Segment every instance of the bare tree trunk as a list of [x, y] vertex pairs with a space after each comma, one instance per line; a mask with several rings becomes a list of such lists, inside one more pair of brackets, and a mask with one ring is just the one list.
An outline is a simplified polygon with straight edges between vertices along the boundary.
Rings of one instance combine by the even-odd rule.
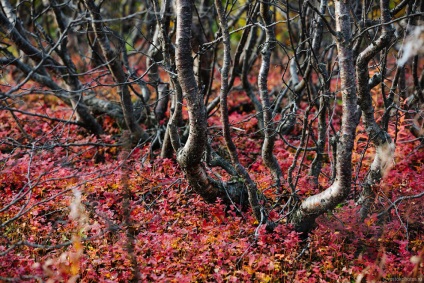
[[224, 56], [221, 72], [221, 85], [220, 94], [221, 118], [223, 129], [223, 133], [228, 152], [232, 163], [237, 173], [243, 180], [244, 184], [247, 188], [249, 198], [249, 202], [254, 214], [255, 218], [262, 223], [265, 223], [267, 219], [265, 213], [260, 204], [258, 190], [256, 185], [251, 178], [249, 174], [239, 160], [236, 147], [231, 138], [230, 125], [228, 114], [227, 96], [229, 91], [229, 70], [231, 61], [230, 48], [230, 39], [227, 20], [221, 0], [215, 0], [215, 5], [217, 9], [221, 27], [221, 30], [223, 34]]
[[214, 13], [206, 12], [214, 3], [208, 3], [214, 1], [202, 0], [196, 9], [193, 17], [192, 30], [193, 35], [192, 40], [192, 46], [193, 50], [196, 54], [196, 57], [194, 61], [194, 70], [198, 85], [199, 90], [200, 90], [204, 96], [210, 84], [211, 74], [213, 75], [214, 67], [212, 64], [214, 51], [209, 49], [203, 48], [203, 44], [212, 39], [213, 37], [213, 32], [210, 25], [211, 19], [215, 16]]
[[56, 1], [57, 0], [53, 0], [52, 2], [55, 15], [60, 31], [64, 35], [61, 43], [61, 47], [59, 51], [59, 54], [67, 67], [70, 76], [65, 76], [64, 78], [70, 90], [71, 95], [72, 99], [71, 100], [73, 107], [77, 109], [78, 114], [83, 123], [88, 124], [94, 133], [98, 135], [104, 133], [102, 128], [88, 111], [88, 108], [84, 105], [83, 100], [83, 96], [82, 92], [83, 86], [78, 78], [76, 71], [76, 67], [72, 60], [67, 48], [68, 41], [66, 35], [69, 27], [66, 20], [63, 15]]
[[191, 44], [192, 4], [190, 0], [177, 0], [176, 5], [177, 24], [176, 39], [177, 50], [176, 53], [176, 65], [183, 95], [187, 103], [189, 118], [189, 134], [188, 139], [184, 146], [177, 151], [177, 160], [183, 171], [191, 187], [207, 201], [212, 202], [219, 197], [223, 199], [228, 199], [228, 195], [237, 203], [237, 195], [240, 200], [240, 189], [236, 187], [233, 189], [226, 187], [222, 183], [209, 178], [202, 163], [202, 159], [207, 145], [207, 117], [202, 95], [198, 88], [193, 68], [193, 62]]
[[374, 116], [374, 109], [370, 92], [369, 81], [368, 62], [382, 50], [391, 43], [394, 33], [394, 29], [387, 23], [391, 20], [388, 0], [380, 0], [381, 20], [383, 24], [382, 28], [383, 30], [381, 35], [375, 42], [360, 53], [356, 61], [356, 72], [357, 80], [358, 102], [362, 112], [362, 118], [364, 122], [366, 130], [371, 140], [376, 147], [376, 151], [374, 159], [369, 172], [363, 184], [363, 190], [358, 203], [362, 204], [361, 211], [361, 218], [364, 219], [368, 214], [375, 198], [375, 194], [372, 187], [375, 183], [379, 182], [392, 164], [395, 146], [387, 132], [376, 123]]
[[[100, 44], [104, 56], [107, 62], [108, 67], [110, 70], [114, 79], [119, 85], [119, 91], [122, 110], [123, 108], [124, 119], [128, 128], [133, 136], [132, 139], [136, 142], [140, 140], [148, 140], [148, 135], [137, 123], [133, 114], [133, 106], [128, 86], [128, 77], [125, 73], [122, 67], [123, 65], [120, 57], [119, 50], [114, 51], [111, 46], [104, 26], [102, 22], [102, 18], [100, 12], [100, 8], [95, 4], [93, 0], [85, 0], [84, 2], [93, 20], [92, 25]], [[125, 48], [124, 46], [120, 46], [120, 48]]]
[[[170, 25], [172, 10], [171, 0], [166, 0], [162, 2], [162, 7], [159, 11], [159, 4], [157, 0], [152, 1], [155, 16], [156, 16], [156, 30], [155, 34], [158, 38], [157, 42], [160, 43], [160, 49], [162, 53], [163, 65], [169, 76], [171, 83], [171, 91], [169, 91], [169, 86], [168, 86], [158, 94], [159, 99], [166, 96], [165, 101], [159, 100], [155, 111], [161, 108], [163, 113], [168, 106], [169, 94], [172, 93], [171, 101], [170, 116], [165, 132], [161, 152], [161, 158], [171, 158], [174, 152], [180, 149], [180, 138], [177, 129], [182, 123], [182, 91], [176, 74], [175, 59], [175, 51], [172, 47], [169, 35]], [[163, 94], [164, 90], [168, 92], [168, 94]]]
[[[257, 38], [256, 37], [257, 27], [252, 27], [249, 37], [247, 45], [245, 49], [244, 54], [242, 66], [242, 70], [241, 79], [243, 88], [247, 95], [253, 103], [256, 113], [256, 117], [258, 121], [258, 126], [259, 130], [263, 130], [264, 128], [263, 116], [262, 109], [262, 105], [254, 93], [252, 84], [249, 82], [248, 75], [250, 68], [251, 68], [250, 63], [251, 56], [249, 54], [253, 54], [253, 48]], [[247, 30], [243, 31], [247, 33]]]
[[347, 198], [351, 188], [352, 166], [352, 153], [355, 137], [357, 114], [357, 104], [353, 55], [350, 45], [352, 37], [350, 22], [350, 16], [349, 1], [345, 0], [335, 1], [336, 27], [339, 34], [337, 41], [339, 59], [343, 113], [340, 140], [337, 152], [336, 180], [331, 186], [321, 193], [311, 196], [304, 200], [292, 216], [291, 221], [294, 225], [296, 230], [300, 232], [307, 233], [314, 227], [316, 218], [326, 211], [334, 208], [341, 202]]
[[[243, 50], [248, 48], [247, 45], [251, 40], [251, 33], [253, 27], [249, 26], [244, 29], [241, 37], [236, 49], [234, 57], [233, 64], [229, 81], [229, 88], [231, 89], [234, 83], [234, 81], [237, 76], [241, 78], [241, 74], [243, 63], [243, 54]], [[247, 18], [246, 24], [251, 24], [253, 18], [259, 7], [258, 3], [252, 4], [251, 3], [245, 6], [249, 9], [242, 9], [246, 10]], [[251, 52], [246, 51], [247, 55]], [[250, 56], [244, 56], [246, 59]]]
[[277, 190], [281, 190], [281, 186], [283, 179], [283, 174], [276, 158], [273, 153], [274, 145], [276, 137], [276, 132], [274, 128], [270, 100], [268, 90], [268, 76], [270, 65], [271, 54], [275, 44], [275, 39], [271, 18], [268, 0], [266, 0], [260, 3], [260, 12], [264, 22], [266, 35], [266, 40], [262, 48], [262, 64], [259, 73], [258, 82], [262, 106], [264, 126], [264, 142], [262, 148], [262, 157], [266, 166], [269, 168], [273, 176]]
[[317, 148], [316, 155], [311, 165], [310, 175], [314, 177], [314, 181], [318, 186], [318, 179], [321, 172], [322, 166], [325, 147], [327, 124], [326, 122], [327, 106], [329, 94], [330, 81], [326, 69], [327, 68], [320, 63], [319, 52], [319, 48], [321, 43], [323, 30], [323, 18], [327, 9], [327, 0], [321, 0], [319, 9], [319, 13], [316, 20], [315, 31], [314, 31], [311, 49], [313, 58], [321, 79], [321, 86], [322, 92], [319, 99], [318, 128], [318, 137], [316, 145]]
[[148, 76], [149, 78], [149, 82], [156, 88], [161, 81], [159, 74], [159, 69], [158, 62], [162, 61], [163, 60], [160, 42], [160, 27], [159, 22], [155, 25], [155, 29], [152, 41], [149, 46], [148, 55], [147, 53], [146, 60], [146, 65], [148, 69], [149, 67], [149, 72]]

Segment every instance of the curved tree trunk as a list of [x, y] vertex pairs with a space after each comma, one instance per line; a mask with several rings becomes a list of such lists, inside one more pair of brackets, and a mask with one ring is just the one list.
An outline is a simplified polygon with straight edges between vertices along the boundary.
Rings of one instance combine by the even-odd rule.
[[202, 95], [198, 88], [193, 69], [193, 62], [191, 44], [192, 8], [192, 2], [189, 0], [178, 0], [176, 3], [177, 26], [176, 35], [176, 66], [183, 96], [185, 98], [189, 116], [189, 135], [187, 141], [184, 146], [177, 151], [177, 160], [185, 174], [190, 186], [207, 201], [212, 202], [219, 198], [228, 200], [228, 195], [235, 203], [244, 197], [240, 189], [236, 186], [231, 189], [220, 182], [214, 180], [209, 177], [202, 164], [202, 160], [207, 144], [207, 117]]
[[339, 61], [341, 84], [341, 89], [343, 112], [340, 139], [337, 149], [336, 181], [324, 191], [316, 195], [309, 197], [301, 203], [300, 207], [293, 213], [291, 220], [297, 231], [307, 233], [314, 227], [316, 218], [323, 213], [334, 208], [341, 202], [347, 198], [351, 188], [352, 166], [352, 152], [354, 144], [356, 127], [357, 127], [357, 101], [355, 85], [355, 78], [352, 49], [349, 45], [351, 41], [352, 36], [350, 20], [349, 1], [344, 0], [340, 1], [335, 1], [336, 26], [338, 33], [337, 44], [339, 57]]
[[319, 99], [318, 130], [318, 137], [316, 146], [317, 148], [316, 156], [311, 164], [310, 175], [314, 177], [314, 181], [317, 186], [319, 183], [319, 176], [321, 172], [324, 155], [327, 127], [326, 119], [328, 99], [330, 88], [330, 79], [325, 66], [319, 64], [319, 47], [320, 47], [323, 35], [323, 24], [324, 26], [322, 15], [325, 15], [327, 9], [328, 1], [326, 0], [321, 0], [319, 10], [320, 15], [316, 15], [315, 30], [313, 36], [311, 49], [313, 58], [316, 59], [316, 68], [320, 74], [322, 91]]

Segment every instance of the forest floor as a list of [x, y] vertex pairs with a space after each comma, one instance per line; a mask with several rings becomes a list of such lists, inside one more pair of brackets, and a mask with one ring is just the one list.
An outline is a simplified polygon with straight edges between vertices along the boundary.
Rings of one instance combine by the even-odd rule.
[[[424, 210], [422, 198], [404, 200], [391, 209], [383, 221], [379, 221], [376, 212], [361, 223], [358, 218], [358, 207], [354, 201], [360, 190], [360, 185], [371, 163], [373, 150], [364, 132], [359, 127], [353, 159], [355, 181], [350, 198], [332, 211], [318, 218], [316, 228], [306, 241], [300, 241], [298, 235], [275, 208], [269, 216], [281, 224], [272, 232], [268, 232], [255, 221], [250, 210], [242, 212], [235, 206], [226, 206], [220, 202], [208, 204], [192, 191], [174, 160], [155, 158], [159, 151], [146, 145], [126, 149], [116, 146], [119, 141], [119, 130], [108, 117], [102, 117], [109, 134], [98, 138], [89, 135], [76, 125], [56, 122], [1, 110], [0, 115], [0, 209], [1, 236], [0, 241], [0, 278], [14, 282], [128, 282], [132, 280], [144, 282], [359, 282], [364, 277], [368, 282], [390, 280], [424, 280]], [[424, 150], [409, 132], [404, 121], [400, 121], [396, 131], [397, 145], [393, 168], [374, 189], [377, 194], [375, 212], [401, 197], [423, 193], [424, 178], [423, 174]], [[260, 188], [273, 201], [272, 180], [260, 157], [261, 139], [257, 132], [255, 119], [245, 119], [249, 114], [240, 109], [231, 114], [231, 121], [237, 132], [235, 139], [241, 159]], [[70, 111], [66, 106], [54, 100], [34, 96], [20, 106], [19, 110], [40, 113], [61, 119], [68, 116]], [[321, 190], [329, 185], [330, 165], [328, 157], [318, 188], [312, 185], [306, 171], [311, 160], [307, 155], [301, 166], [296, 167], [299, 194], [302, 198]], [[295, 150], [278, 140], [274, 151], [285, 173], [293, 162]], [[218, 118], [210, 117], [210, 134], [216, 146], [220, 139]], [[296, 132], [287, 139], [294, 144], [298, 141]], [[217, 176], [224, 174], [216, 169], [208, 169]]]

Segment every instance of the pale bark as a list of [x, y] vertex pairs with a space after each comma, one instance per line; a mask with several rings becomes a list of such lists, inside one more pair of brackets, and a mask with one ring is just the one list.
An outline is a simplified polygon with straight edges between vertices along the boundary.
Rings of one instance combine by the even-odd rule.
[[251, 56], [248, 55], [253, 53], [254, 46], [256, 42], [256, 34], [257, 28], [253, 27], [250, 32], [246, 48], [245, 47], [242, 66], [242, 70], [241, 79], [243, 88], [247, 95], [253, 103], [256, 112], [256, 116], [258, 123], [258, 127], [260, 131], [264, 129], [262, 106], [261, 102], [257, 98], [252, 85], [249, 81], [248, 74], [251, 68], [250, 60]]
[[283, 179], [283, 174], [276, 158], [273, 153], [276, 136], [276, 132], [274, 127], [268, 88], [268, 76], [270, 65], [271, 53], [275, 46], [275, 38], [271, 19], [269, 2], [266, 0], [261, 2], [260, 12], [263, 22], [266, 35], [266, 38], [261, 51], [262, 57], [261, 66], [258, 77], [258, 84], [262, 106], [264, 127], [264, 142], [262, 148], [262, 158], [266, 167], [268, 167], [271, 172], [274, 179], [277, 190], [281, 190], [281, 186]]
[[316, 218], [323, 213], [334, 208], [340, 203], [346, 199], [351, 189], [352, 169], [352, 152], [355, 138], [357, 110], [357, 101], [355, 85], [355, 77], [352, 51], [349, 45], [352, 37], [349, 6], [349, 1], [343, 0], [341, 1], [335, 1], [336, 27], [338, 34], [337, 43], [339, 59], [341, 90], [342, 102], [343, 110], [341, 130], [337, 153], [336, 180], [331, 186], [321, 193], [311, 196], [304, 200], [292, 216], [291, 221], [294, 225], [296, 230], [300, 232], [307, 233], [314, 227]]
[[177, 160], [183, 171], [191, 187], [207, 201], [212, 202], [219, 198], [226, 200], [229, 198], [236, 203], [243, 202], [243, 191], [238, 185], [232, 186], [216, 181], [210, 178], [205, 170], [202, 163], [202, 159], [207, 145], [207, 120], [206, 109], [203, 101], [203, 97], [198, 88], [193, 68], [193, 59], [191, 56], [192, 49], [191, 48], [192, 4], [190, 0], [178, 0], [176, 3], [177, 24], [176, 39], [176, 65], [178, 74], [178, 78], [187, 107], [189, 116], [189, 136], [184, 146], [177, 151]]
[[170, 25], [172, 10], [171, 0], [163, 1], [161, 9], [159, 12], [159, 4], [157, 0], [152, 1], [160, 36], [159, 35], [160, 48], [162, 52], [163, 66], [169, 75], [171, 83], [171, 91], [172, 95], [171, 100], [171, 114], [167, 125], [161, 150], [161, 158], [171, 158], [174, 152], [178, 151], [181, 147], [180, 138], [178, 131], [178, 127], [182, 125], [182, 110], [183, 96], [181, 86], [176, 75], [175, 56], [175, 51], [171, 43], [169, 32], [170, 30]]

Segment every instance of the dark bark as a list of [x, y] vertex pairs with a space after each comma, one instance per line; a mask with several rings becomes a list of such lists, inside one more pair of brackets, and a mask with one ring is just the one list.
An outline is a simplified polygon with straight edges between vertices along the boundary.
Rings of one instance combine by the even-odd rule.
[[[69, 99], [68, 101], [76, 111], [78, 121], [88, 130], [97, 135], [101, 135], [103, 131], [100, 125], [91, 114], [83, 99], [81, 84], [76, 76], [76, 69], [65, 50], [62, 49], [66, 44], [66, 38], [70, 26], [65, 24], [64, 20], [58, 15], [58, 23], [62, 34], [56, 46], [47, 54], [33, 46], [24, 35], [20, 31], [24, 32], [19, 20], [16, 16], [8, 1], [2, 1], [2, 6], [5, 10], [7, 15], [17, 24], [13, 26], [9, 19], [2, 13], [0, 13], [0, 25], [7, 30], [9, 37], [14, 43], [18, 49], [24, 52], [31, 59], [39, 65], [34, 69], [25, 68], [28, 77], [33, 79], [36, 73], [40, 73], [39, 79], [44, 78], [43, 82], [51, 79], [47, 77], [47, 73], [44, 67], [53, 69], [54, 72], [59, 73], [64, 76], [66, 82], [70, 89], [68, 95]], [[62, 65], [52, 58], [50, 54], [59, 44], [62, 46], [61, 52], [69, 74], [66, 72]], [[59, 88], [55, 88], [57, 91]]]
[[151, 69], [150, 70], [148, 75], [150, 84], [151, 84], [156, 87], [161, 83], [161, 80], [159, 74], [159, 65], [158, 67], [159, 62], [163, 60], [163, 55], [162, 57], [163, 52], [161, 49], [160, 39], [161, 31], [160, 26], [160, 22], [159, 21], [156, 25], [153, 38], [151, 43], [149, 47], [148, 53], [146, 57], [146, 66]]
[[327, 123], [326, 118], [330, 84], [330, 80], [325, 67], [320, 63], [321, 61], [319, 57], [319, 50], [323, 34], [323, 29], [324, 17], [327, 7], [327, 0], [321, 0], [316, 22], [315, 30], [313, 36], [311, 50], [315, 67], [319, 72], [321, 80], [321, 94], [319, 100], [318, 123], [318, 138], [316, 144], [317, 150], [316, 155], [311, 165], [310, 175], [314, 177], [315, 184], [318, 184], [318, 178], [321, 172], [326, 141]]
[[83, 86], [78, 77], [75, 64], [73, 62], [67, 48], [68, 41], [67, 38], [68, 30], [69, 26], [65, 25], [67, 21], [61, 11], [56, 0], [52, 1], [53, 9], [54, 13], [60, 30], [62, 34], [62, 38], [61, 47], [58, 53], [67, 68], [68, 75], [63, 76], [66, 82], [70, 89], [71, 99], [72, 105], [76, 110], [79, 116], [78, 120], [81, 120], [84, 124], [88, 125], [88, 127], [94, 134], [98, 135], [103, 133], [103, 130], [101, 126], [94, 118], [89, 112], [88, 108], [85, 105], [83, 99]]
[[159, 121], [165, 118], [165, 114], [167, 109], [168, 109], [169, 96], [169, 85], [167, 84], [162, 84], [157, 87], [157, 100], [156, 105], [154, 110], [156, 118]]
[[[57, 84], [50, 76], [44, 75], [38, 73], [30, 66], [13, 57], [13, 55], [9, 53], [8, 58], [0, 58], [0, 66], [13, 65], [17, 67], [20, 71], [26, 75], [32, 80], [50, 89], [56, 97], [60, 98], [66, 105], [72, 106], [72, 94], [68, 90], [64, 89]], [[111, 101], [101, 99], [97, 98], [93, 95], [83, 96], [83, 103], [89, 107], [93, 112], [104, 113], [111, 116], [119, 121], [123, 121], [123, 115], [121, 107], [117, 104]], [[86, 125], [81, 123], [82, 127], [86, 127]], [[6, 54], [8, 52], [2, 51]], [[80, 105], [84, 105], [81, 102]]]
[[264, 223], [268, 220], [265, 214], [264, 216], [264, 210], [260, 204], [258, 188], [251, 178], [244, 166], [240, 163], [237, 152], [237, 149], [231, 138], [230, 124], [228, 114], [227, 98], [229, 90], [229, 70], [231, 61], [230, 48], [230, 39], [227, 20], [224, 9], [220, 0], [215, 0], [215, 4], [218, 14], [220, 22], [221, 30], [223, 34], [224, 56], [221, 71], [221, 84], [220, 95], [221, 115], [221, 119], [226, 147], [231, 159], [231, 161], [238, 175], [243, 181], [244, 185], [246, 186], [249, 198], [249, 202], [255, 217], [260, 222]]
[[192, 40], [192, 46], [193, 50], [196, 55], [194, 59], [194, 70], [199, 90], [201, 91], [203, 95], [207, 95], [206, 91], [211, 89], [209, 88], [211, 77], [211, 73], [213, 77], [214, 69], [213, 61], [214, 55], [213, 57], [214, 50], [209, 48], [204, 48], [204, 44], [213, 38], [213, 33], [211, 25], [211, 20], [215, 15], [211, 12], [210, 7], [213, 6], [213, 1], [207, 0], [202, 0], [199, 5], [193, 5], [193, 15], [192, 31], [193, 35]]
[[[368, 64], [370, 60], [391, 43], [394, 35], [394, 29], [387, 25], [383, 25], [383, 30], [381, 36], [376, 40], [374, 44], [370, 45], [360, 53], [356, 61], [357, 90], [358, 96], [358, 103], [362, 112], [362, 118], [364, 122], [366, 131], [376, 148], [376, 153], [370, 170], [363, 184], [363, 190], [359, 202], [362, 205], [361, 210], [361, 218], [364, 219], [368, 214], [375, 197], [373, 189], [373, 185], [379, 182], [391, 165], [393, 161], [394, 145], [391, 138], [386, 131], [377, 124], [374, 117], [374, 109], [370, 92], [369, 83], [369, 79]], [[389, 0], [380, 0], [381, 20], [382, 23], [388, 23], [390, 20]]]
[[[120, 50], [113, 50], [107, 35], [107, 28], [103, 25], [99, 7], [95, 4], [93, 0], [85, 0], [84, 2], [92, 18], [92, 27], [99, 41], [99, 43], [102, 49], [103, 55], [107, 61], [107, 65], [114, 79], [119, 85], [119, 93], [125, 122], [132, 135], [133, 142], [144, 141], [148, 139], [148, 135], [137, 123], [133, 114], [133, 105], [128, 85], [129, 76], [124, 71], [122, 66], [123, 66], [120, 56]], [[121, 48], [126, 48], [123, 46], [118, 46]]]
[[[247, 57], [247, 60], [249, 56], [246, 55], [250, 53], [248, 50], [247, 44], [252, 41], [252, 27], [248, 26], [245, 30], [244, 28], [242, 35], [238, 44], [235, 52], [233, 64], [229, 81], [229, 89], [233, 86], [235, 78], [238, 76], [241, 78], [243, 63]], [[253, 17], [257, 12], [259, 8], [258, 2], [254, 4], [250, 4], [244, 7], [250, 7], [247, 11], [247, 20], [246, 24], [251, 24]], [[243, 57], [243, 50], [246, 49], [246, 53]]]

